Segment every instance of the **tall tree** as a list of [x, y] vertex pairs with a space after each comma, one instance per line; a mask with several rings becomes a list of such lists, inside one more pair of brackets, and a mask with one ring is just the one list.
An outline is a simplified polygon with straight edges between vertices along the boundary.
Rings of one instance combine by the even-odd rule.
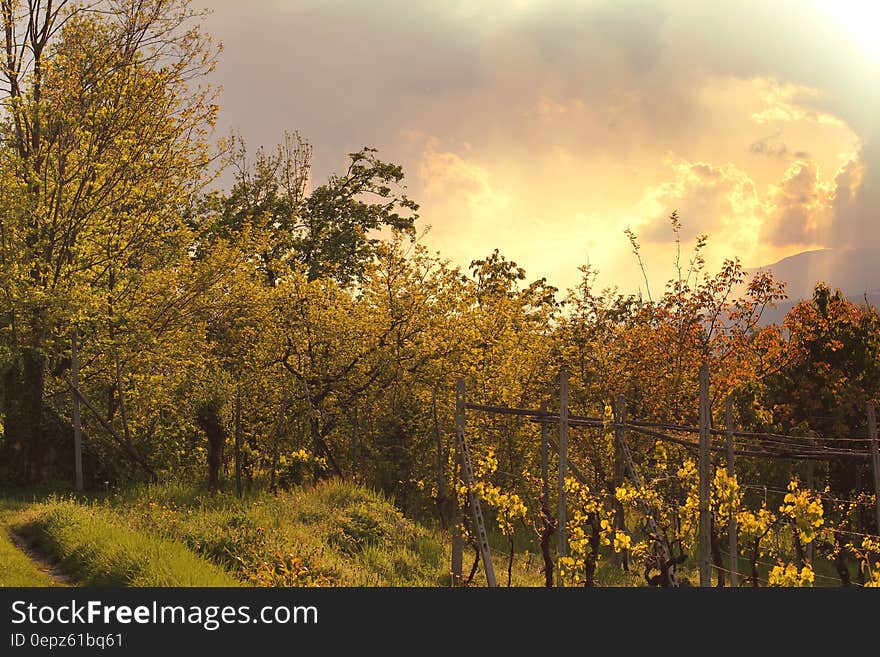
[[187, 241], [180, 210], [201, 184], [209, 157], [206, 139], [216, 112], [211, 89], [199, 85], [199, 78], [211, 70], [216, 50], [198, 27], [198, 16], [186, 0], [108, 0], [79, 5], [66, 1], [36, 0], [25, 3], [2, 0], [3, 36], [4, 120], [0, 166], [3, 182], [0, 216], [0, 288], [5, 298], [0, 330], [7, 357], [3, 399], [7, 445], [23, 456], [17, 465], [21, 478], [31, 483], [46, 480], [45, 392], [47, 371], [64, 367], [66, 335], [73, 321], [87, 323], [111, 337], [119, 325], [118, 300], [140, 281], [142, 270], [155, 270], [177, 257]]
[[345, 286], [359, 279], [376, 254], [381, 241], [378, 231], [392, 229], [413, 235], [419, 206], [405, 194], [403, 167], [379, 159], [376, 149], [367, 147], [348, 155], [349, 163], [344, 173], [331, 175], [325, 184], [309, 189], [312, 147], [297, 133], [285, 133], [283, 141], [272, 151], [258, 150], [251, 163], [241, 137], [233, 139], [232, 162], [235, 173], [235, 182], [229, 194], [222, 199], [221, 217], [216, 226], [216, 233], [223, 236], [239, 235], [247, 229], [265, 235], [264, 243], [258, 253], [262, 261], [268, 283], [289, 272], [291, 267], [303, 269], [310, 280], [332, 278]]

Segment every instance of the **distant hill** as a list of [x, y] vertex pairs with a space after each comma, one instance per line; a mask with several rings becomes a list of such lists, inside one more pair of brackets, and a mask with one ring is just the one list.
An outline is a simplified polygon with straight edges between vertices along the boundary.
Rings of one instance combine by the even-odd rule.
[[779, 323], [792, 307], [802, 300], [810, 298], [817, 282], [826, 282], [831, 288], [840, 288], [847, 298], [857, 303], [864, 303], [866, 295], [870, 303], [880, 306], [880, 248], [861, 248], [857, 249], [821, 249], [799, 253], [771, 264], [753, 268], [750, 270], [770, 270], [776, 278], [787, 281], [788, 299], [776, 308], [768, 310], [762, 318], [762, 324]]

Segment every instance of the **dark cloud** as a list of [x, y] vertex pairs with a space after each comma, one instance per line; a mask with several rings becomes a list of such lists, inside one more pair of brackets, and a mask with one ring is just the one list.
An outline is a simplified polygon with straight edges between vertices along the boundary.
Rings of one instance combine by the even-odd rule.
[[834, 214], [828, 241], [835, 246], [856, 248], [869, 244], [880, 244], [880, 140], [874, 139], [864, 145], [858, 162], [853, 162], [844, 167], [835, 179], [836, 187], [833, 206]]
[[[780, 139], [782, 131], [778, 131], [772, 135], [760, 139], [753, 142], [749, 148], [750, 152], [756, 155], [761, 155], [773, 158], [784, 159], [790, 154], [787, 145]], [[802, 157], [805, 155], [796, 155], [796, 157]]]
[[402, 3], [393, 8], [357, 2], [307, 2], [243, 3], [226, 1], [210, 3], [213, 10], [207, 27], [223, 41], [225, 50], [214, 78], [223, 85], [221, 125], [238, 129], [253, 145], [276, 143], [284, 129], [297, 129], [316, 145], [316, 168], [320, 175], [338, 166], [346, 152], [367, 144], [386, 146], [397, 129], [401, 106], [419, 103], [411, 99], [460, 95], [486, 84], [479, 54], [481, 45], [468, 22], [445, 14], [432, 3], [416, 8]]
[[665, 47], [661, 32], [668, 12], [659, 5], [632, 0], [613, 2], [587, 3], [546, 3], [544, 11], [524, 13], [516, 25], [518, 35], [533, 45], [536, 58], [567, 76], [579, 69], [591, 71], [616, 60], [622, 61], [635, 72], [642, 73], [654, 68], [662, 61]]
[[633, 1], [588, 3], [557, 1], [531, 4], [515, 11], [510, 2], [460, 3], [378, 1], [374, 3], [310, 1], [263, 3], [216, 2], [208, 27], [224, 41], [226, 49], [215, 77], [224, 85], [222, 124], [237, 127], [253, 143], [271, 143], [283, 129], [298, 129], [316, 144], [316, 169], [326, 168], [325, 153], [337, 153], [369, 143], [388, 149], [394, 146], [401, 128], [422, 128], [449, 139], [496, 148], [502, 143], [518, 157], [546, 144], [540, 131], [523, 130], [522, 122], [543, 96], [580, 100], [610, 134], [604, 137], [593, 122], [572, 126], [570, 137], [573, 146], [615, 149], [628, 135], [614, 135], [615, 126], [632, 131], [635, 119], [645, 134], [663, 134], [670, 145], [684, 131], [696, 129], [700, 110], [689, 90], [697, 81], [669, 75], [664, 65], [663, 26], [668, 14], [660, 5]]

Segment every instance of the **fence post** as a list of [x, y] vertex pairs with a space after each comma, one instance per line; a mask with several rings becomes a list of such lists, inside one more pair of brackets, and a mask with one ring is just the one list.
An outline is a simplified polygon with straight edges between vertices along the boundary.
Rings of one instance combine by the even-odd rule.
[[878, 446], [878, 436], [875, 407], [872, 401], [867, 402], [867, 413], [868, 429], [870, 441], [871, 457], [874, 481], [875, 503], [875, 513], [877, 525], [877, 534], [880, 535], [880, 446]]
[[[809, 459], [806, 463], [806, 485], [811, 494], [815, 493], [816, 488], [815, 481], [815, 460]], [[804, 545], [805, 553], [805, 558], [808, 563], [812, 564], [814, 559], [814, 542], [812, 541]], [[805, 442], [812, 447], [816, 447], [816, 438], [818, 435], [815, 431], [811, 430], [806, 432], [807, 437]]]
[[[626, 422], [627, 416], [625, 396], [621, 394], [617, 396], [614, 408], [614, 416], [615, 428], [613, 450], [614, 484], [615, 488], [623, 486], [625, 475], [625, 461], [623, 453], [623, 445], [626, 440]], [[623, 505], [614, 497], [615, 529], [627, 532]], [[621, 554], [614, 552], [612, 558], [616, 565], [620, 565], [621, 561], [624, 569], [628, 569], [628, 554], [625, 549]]]
[[541, 548], [544, 564], [545, 586], [553, 587], [553, 575], [554, 567], [551, 552], [550, 542], [553, 529], [553, 521], [550, 506], [549, 461], [548, 427], [545, 415], [548, 409], [547, 401], [543, 400], [540, 406], [540, 410], [542, 414], [540, 431], [541, 435], [540, 455], [541, 459], [541, 518], [542, 522], [541, 541]]
[[465, 422], [464, 411], [467, 405], [465, 401], [465, 385], [463, 380], [459, 380], [459, 384], [457, 388], [460, 408], [459, 419], [456, 430], [456, 436], [460, 454], [460, 462], [462, 474], [467, 488], [468, 498], [473, 524], [473, 535], [479, 547], [479, 552], [484, 568], [488, 586], [493, 588], [497, 586], [485, 524], [478, 495], [476, 491], [476, 484], [470, 455], [465, 436]]
[[270, 489], [274, 495], [277, 495], [278, 487], [278, 479], [277, 474], [279, 459], [280, 440], [284, 427], [285, 416], [287, 411], [287, 401], [286, 397], [283, 393], [279, 407], [279, 415], [276, 423], [273, 440], [272, 459], [270, 482]]
[[[458, 486], [453, 486], [453, 516], [451, 524], [452, 532], [452, 553], [451, 557], [452, 581], [452, 587], [461, 587], [463, 580], [463, 539], [461, 526], [462, 522], [462, 516], [458, 490]], [[465, 397], [465, 379], [459, 378], [456, 383], [455, 396], [456, 407], [455, 416], [455, 432], [464, 431], [465, 419], [464, 411]], [[456, 440], [456, 454], [460, 472], [459, 477], [463, 466], [461, 453]]]
[[360, 434], [358, 406], [354, 403], [352, 417], [352, 444], [351, 449], [352, 471], [353, 479], [358, 480], [360, 473]]
[[[568, 436], [568, 403], [569, 391], [568, 387], [569, 377], [567, 370], [563, 368], [560, 372], [559, 379], [560, 388], [559, 433], [558, 499], [558, 515], [559, 549], [558, 555], [560, 559], [568, 555], [568, 547], [566, 523], [566, 505], [565, 482], [567, 468]], [[557, 569], [557, 586], [564, 586], [561, 570], [558, 564]]]
[[[541, 428], [541, 444], [540, 448], [541, 466], [541, 502], [542, 508], [549, 508], [549, 473], [547, 423], [542, 417]], [[540, 408], [542, 414], [547, 413], [547, 401], [542, 401]]]
[[699, 371], [699, 428], [700, 432], [699, 447], [699, 547], [700, 587], [711, 587], [711, 528], [710, 505], [710, 480], [711, 472], [710, 449], [710, 421], [709, 374], [708, 365], [703, 363]]
[[[728, 525], [730, 585], [736, 588], [739, 584], [738, 577], [738, 547], [737, 524], [735, 509], [731, 509]], [[727, 455], [727, 472], [729, 479], [735, 477], [734, 453], [733, 400], [729, 394], [726, 399], [725, 408], [726, 441]]]
[[432, 393], [432, 410], [436, 449], [437, 466], [436, 470], [437, 478], [437, 502], [441, 527], [444, 531], [447, 526], [447, 516], [445, 486], [444, 457], [443, 442], [442, 432], [440, 426], [437, 408], [437, 391], [435, 387]]
[[80, 408], [79, 385], [78, 340], [78, 331], [75, 326], [72, 333], [71, 347], [73, 399], [74, 449], [75, 471], [75, 485], [77, 491], [82, 492], [84, 488], [82, 461], [82, 441]]
[[238, 497], [242, 497], [241, 466], [241, 388], [239, 384], [236, 390], [234, 421], [234, 466], [236, 493]]

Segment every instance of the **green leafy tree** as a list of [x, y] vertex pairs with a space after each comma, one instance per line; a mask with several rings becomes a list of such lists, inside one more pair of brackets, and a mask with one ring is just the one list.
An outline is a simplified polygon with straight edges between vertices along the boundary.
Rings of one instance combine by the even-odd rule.
[[187, 240], [179, 211], [201, 183], [207, 156], [206, 137], [215, 117], [211, 90], [199, 85], [199, 78], [212, 69], [215, 50], [198, 28], [198, 17], [185, 0], [147, 0], [143, 2], [101, 2], [80, 6], [66, 1], [0, 2], [5, 29], [2, 35], [6, 89], [0, 169], [2, 180], [0, 220], [0, 288], [5, 298], [0, 330], [5, 353], [4, 402], [6, 444], [18, 478], [30, 483], [47, 480], [51, 414], [45, 403], [48, 375], [64, 372], [69, 330], [74, 323], [90, 324], [111, 340], [120, 329], [119, 307], [142, 279], [142, 273], [170, 266], [185, 252]]

